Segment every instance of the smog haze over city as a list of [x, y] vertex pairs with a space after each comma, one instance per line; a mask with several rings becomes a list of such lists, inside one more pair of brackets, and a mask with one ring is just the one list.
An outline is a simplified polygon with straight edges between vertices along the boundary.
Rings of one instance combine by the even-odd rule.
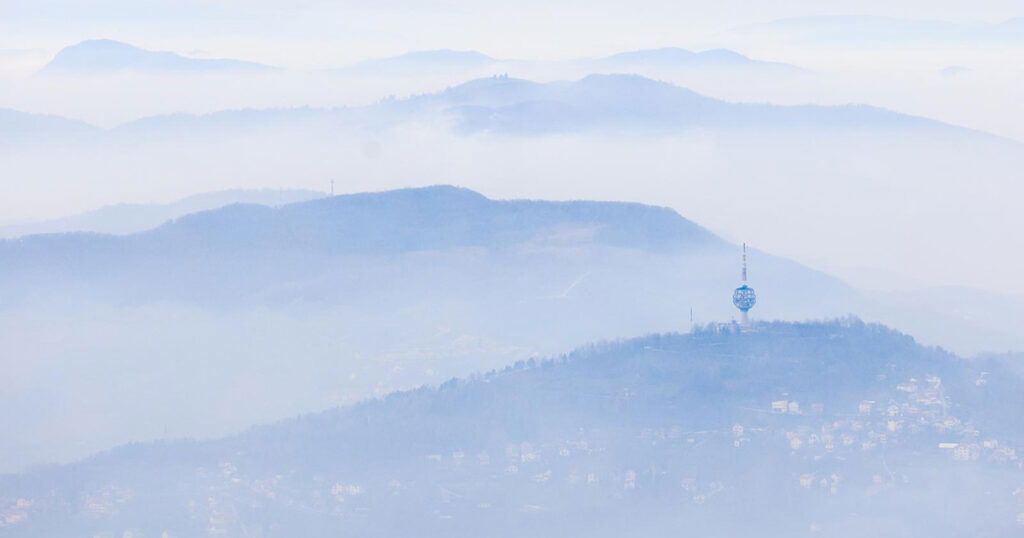
[[610, 537], [643, 536], [901, 538], [1024, 535], [1024, 214], [1024, 5], [1007, 0], [708, 2], [654, 0], [573, 2], [254, 0], [0, 0], [0, 538]]

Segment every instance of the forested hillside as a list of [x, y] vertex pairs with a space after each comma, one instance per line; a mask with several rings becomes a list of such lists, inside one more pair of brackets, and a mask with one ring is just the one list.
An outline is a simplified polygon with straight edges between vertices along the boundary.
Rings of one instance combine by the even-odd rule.
[[1016, 450], [1024, 440], [1024, 424], [1010, 411], [1024, 405], [1024, 382], [994, 361], [968, 361], [937, 349], [918, 346], [912, 338], [883, 327], [850, 319], [826, 323], [770, 323], [742, 333], [730, 325], [709, 326], [689, 334], [665, 334], [587, 347], [562, 357], [521, 362], [502, 370], [277, 423], [213, 442], [167, 441], [122, 447], [73, 465], [38, 470], [0, 480], [1, 536], [204, 536], [404, 536], [428, 531], [449, 536], [610, 536], [635, 533], [696, 533], [706, 536], [862, 536], [866, 531], [885, 536], [1011, 536], [1020, 529], [1018, 489], [1024, 480]]

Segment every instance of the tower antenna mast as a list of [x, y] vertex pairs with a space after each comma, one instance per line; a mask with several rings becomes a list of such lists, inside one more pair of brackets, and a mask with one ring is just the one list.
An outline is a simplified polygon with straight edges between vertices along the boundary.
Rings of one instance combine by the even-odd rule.
[[754, 289], [747, 284], [747, 271], [746, 244], [743, 242], [742, 259], [742, 281], [740, 287], [735, 289], [732, 297], [734, 306], [740, 311], [741, 317], [741, 326], [745, 329], [749, 327], [749, 317], [748, 312], [756, 303], [756, 295]]
[[747, 244], [743, 243], [742, 264], [742, 282], [745, 283], [747, 282], [747, 264], [746, 245]]

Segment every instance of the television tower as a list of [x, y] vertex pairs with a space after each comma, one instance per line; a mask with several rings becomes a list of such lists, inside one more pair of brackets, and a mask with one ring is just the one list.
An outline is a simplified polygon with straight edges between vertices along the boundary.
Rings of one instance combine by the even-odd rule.
[[749, 325], [749, 319], [748, 312], [756, 303], [756, 295], [754, 289], [747, 285], [747, 273], [746, 246], [744, 242], [743, 246], [742, 269], [742, 278], [741, 285], [734, 290], [732, 299], [733, 303], [741, 312], [741, 326], [746, 329]]

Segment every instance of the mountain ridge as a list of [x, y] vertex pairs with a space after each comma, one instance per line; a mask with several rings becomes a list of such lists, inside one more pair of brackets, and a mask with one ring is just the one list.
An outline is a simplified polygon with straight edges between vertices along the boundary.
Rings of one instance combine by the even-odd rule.
[[[205, 114], [179, 113], [144, 117], [104, 129], [66, 119], [74, 132], [94, 134], [86, 140], [97, 143], [113, 138], [121, 142], [141, 143], [157, 136], [223, 136], [236, 130], [250, 134], [273, 129], [286, 132], [300, 132], [314, 129], [330, 131], [358, 129], [380, 130], [427, 121], [451, 128], [455, 133], [529, 135], [627, 130], [642, 134], [663, 134], [705, 129], [742, 131], [768, 128], [786, 131], [827, 130], [855, 133], [877, 131], [913, 131], [930, 136], [1018, 145], [1017, 141], [981, 131], [864, 104], [832, 105], [776, 105], [765, 103], [735, 103], [709, 97], [679, 86], [637, 75], [619, 74], [592, 74], [577, 80], [541, 83], [499, 75], [475, 79], [436, 92], [399, 99], [387, 99], [365, 107], [317, 108], [308, 107], [224, 110]], [[43, 122], [47, 135], [52, 137], [62, 118], [27, 115], [11, 111], [7, 123], [0, 112], [0, 133], [16, 130], [23, 121]]]
[[59, 115], [30, 113], [7, 108], [0, 108], [0, 142], [22, 142], [26, 140], [53, 139], [57, 140], [94, 135], [104, 132], [100, 128], [85, 122], [64, 117]]
[[95, 39], [81, 42], [64, 48], [47, 64], [37, 74], [44, 75], [96, 74], [100, 73], [123, 72], [174, 73], [250, 72], [273, 71], [277, 68], [253, 62], [229, 59], [213, 59], [191, 58], [167, 51], [152, 51], [110, 39]]
[[204, 115], [179, 114], [143, 118], [114, 127], [109, 133], [135, 136], [147, 133], [158, 133], [163, 128], [200, 132], [204, 129], [228, 129], [241, 127], [300, 126], [304, 123], [326, 129], [355, 128], [381, 129], [426, 119], [448, 123], [459, 133], [533, 134], [587, 132], [627, 129], [641, 133], [681, 132], [693, 129], [748, 129], [771, 128], [785, 130], [824, 129], [857, 131], [866, 130], [918, 130], [940, 136], [976, 138], [991, 142], [1014, 144], [1018, 142], [985, 132], [868, 105], [779, 105], [752, 103], [734, 103], [705, 96], [691, 90], [637, 75], [605, 75], [597, 74], [576, 80], [542, 83], [502, 76], [474, 79], [438, 92], [401, 99], [389, 99], [365, 107], [325, 109], [300, 108], [223, 111]]
[[[108, 236], [110, 240], [130, 243], [153, 238], [160, 241], [189, 235], [193, 231], [213, 231], [229, 228], [244, 229], [253, 240], [270, 240], [275, 248], [284, 248], [286, 237], [258, 230], [262, 226], [282, 226], [309, 241], [328, 240], [318, 229], [327, 224], [335, 227], [324, 231], [332, 237], [338, 232], [344, 232], [353, 220], [368, 219], [386, 224], [379, 230], [363, 229], [366, 234], [385, 233], [373, 240], [375, 247], [423, 248], [412, 239], [420, 236], [425, 245], [464, 246], [477, 244], [486, 234], [499, 233], [500, 243], [528, 240], [534, 234], [557, 221], [554, 214], [588, 224], [628, 213], [633, 216], [632, 224], [649, 225], [657, 232], [694, 239], [701, 244], [717, 244], [721, 239], [667, 208], [635, 203], [580, 201], [555, 202], [532, 200], [492, 200], [468, 189], [446, 185], [342, 195], [286, 204], [276, 208], [260, 205], [238, 203], [181, 216], [158, 227], [119, 238]], [[597, 234], [595, 240], [633, 246], [659, 243], [660, 239], [642, 241], [639, 236], [623, 239]], [[59, 237], [45, 236], [29, 236], [0, 242], [10, 248]], [[491, 239], [481, 244], [500, 246]], [[231, 221], [244, 222], [245, 226], [234, 226]], [[362, 243], [354, 243], [351, 248], [362, 249]], [[59, 239], [73, 241], [75, 234]]]
[[733, 50], [721, 48], [693, 51], [678, 47], [665, 47], [622, 52], [592, 60], [587, 64], [597, 69], [622, 68], [630, 69], [656, 67], [675, 69], [750, 69], [794, 73], [808, 73], [806, 69], [786, 63], [755, 60]]
[[[1024, 381], [992, 361], [976, 363], [915, 343], [911, 336], [851, 318], [832, 322], [758, 323], [748, 333], [726, 324], [706, 327], [687, 334], [661, 334], [584, 347], [561, 357], [520, 362], [500, 370], [257, 427], [218, 440], [161, 442], [123, 446], [68, 465], [0, 477], [0, 499], [27, 499], [21, 505], [7, 500], [7, 510], [21, 515], [4, 535], [33, 537], [72, 530], [183, 534], [207, 528], [230, 537], [255, 532], [267, 537], [284, 536], [300, 528], [305, 536], [329, 536], [343, 528], [373, 536], [400, 536], [412, 529], [469, 537], [487, 529], [500, 536], [530, 533], [547, 537], [587, 531], [599, 537], [621, 535], [626, 514], [642, 513], [660, 532], [697, 525], [714, 538], [757, 530], [761, 536], [791, 536], [812, 524], [837, 536], [856, 536], [865, 528], [898, 532], [909, 505], [924, 513], [943, 504], [942, 495], [964, 493], [963, 472], [985, 469], [987, 496], [934, 511], [919, 528], [934, 536], [957, 536], [959, 516], [984, 512], [982, 533], [1009, 537], [1016, 524], [1012, 501], [1015, 480], [1021, 477], [1014, 448], [1024, 440], [1020, 422], [992, 402], [1021, 401]], [[829, 519], [807, 521], [806, 510], [826, 510]], [[965, 461], [938, 442], [967, 447]], [[722, 510], [739, 501], [746, 518]]]
[[237, 189], [196, 194], [163, 204], [125, 203], [105, 206], [78, 214], [41, 221], [0, 225], [0, 238], [11, 238], [49, 233], [90, 232], [123, 235], [156, 227], [165, 222], [192, 212], [220, 207], [232, 203], [255, 203], [263, 205], [277, 205], [325, 196], [322, 192], [303, 190], [256, 190]]

